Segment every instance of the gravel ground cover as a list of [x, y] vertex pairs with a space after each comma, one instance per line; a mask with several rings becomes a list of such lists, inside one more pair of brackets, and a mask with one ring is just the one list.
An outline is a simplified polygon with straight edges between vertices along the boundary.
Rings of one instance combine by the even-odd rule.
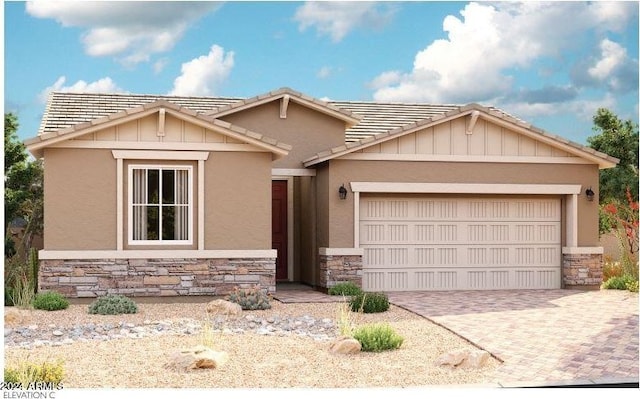
[[[200, 344], [204, 334], [201, 329], [187, 334], [182, 331], [167, 331], [161, 335], [101, 340], [79, 341], [59, 346], [43, 346], [27, 349], [5, 345], [5, 364], [15, 364], [23, 360], [38, 361], [62, 359], [65, 369], [64, 387], [69, 388], [352, 388], [442, 386], [490, 383], [492, 373], [500, 363], [492, 358], [482, 369], [452, 369], [434, 364], [439, 355], [458, 349], [476, 349], [465, 340], [445, 329], [393, 305], [388, 312], [374, 314], [353, 314], [357, 324], [387, 321], [405, 339], [401, 349], [379, 353], [361, 353], [354, 355], [337, 355], [329, 352], [330, 339], [315, 339], [311, 336], [287, 335], [264, 335], [249, 331], [237, 333], [228, 330], [213, 332], [214, 349], [229, 353], [229, 362], [219, 369], [182, 372], [168, 370], [164, 365], [172, 352]], [[103, 324], [149, 326], [158, 321], [180, 321], [191, 320], [195, 324], [204, 324], [209, 318], [205, 311], [206, 303], [140, 303], [138, 314], [108, 316], [87, 314], [87, 305], [72, 305], [66, 310], [51, 312], [33, 310], [21, 312], [21, 321], [5, 327], [15, 329], [29, 325], [35, 331], [63, 330], [89, 324]], [[240, 319], [250, 315], [263, 319], [291, 319], [303, 317], [337, 322], [340, 303], [288, 304], [272, 301], [272, 308], [265, 311], [244, 311]], [[338, 333], [336, 327], [329, 335], [334, 336]]]

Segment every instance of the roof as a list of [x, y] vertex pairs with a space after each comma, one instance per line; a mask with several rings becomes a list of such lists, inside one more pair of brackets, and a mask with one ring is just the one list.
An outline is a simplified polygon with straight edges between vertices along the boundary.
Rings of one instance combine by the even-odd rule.
[[588, 155], [608, 165], [618, 163], [617, 159], [580, 144], [568, 140], [535, 127], [499, 109], [492, 107], [484, 107], [477, 104], [458, 105], [452, 104], [392, 103], [356, 101], [322, 101], [288, 88], [283, 88], [250, 98], [145, 95], [139, 94], [111, 94], [51, 92], [38, 134], [39, 137], [52, 133], [60, 134], [70, 132], [69, 128], [130, 109], [159, 101], [166, 101], [209, 121], [255, 106], [286, 97], [292, 100], [345, 121], [345, 145], [320, 153], [305, 162], [308, 166], [329, 159], [352, 152], [376, 142], [407, 133], [411, 129], [438, 121], [447, 116], [460, 116], [473, 110], [481, 111], [485, 116], [492, 117], [516, 127], [527, 129], [545, 140], [550, 140], [562, 147]]

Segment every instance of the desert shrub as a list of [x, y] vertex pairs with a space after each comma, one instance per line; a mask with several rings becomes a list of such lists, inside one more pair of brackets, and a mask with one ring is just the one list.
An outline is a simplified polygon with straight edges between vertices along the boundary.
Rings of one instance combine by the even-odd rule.
[[30, 362], [26, 361], [21, 363], [15, 367], [9, 367], [5, 366], [4, 371], [4, 383], [18, 383], [25, 387], [29, 385], [29, 383], [36, 382], [59, 384], [62, 382], [64, 375], [64, 369], [62, 361], [59, 360], [54, 362], [45, 361], [41, 363]]
[[35, 289], [37, 281], [37, 276], [34, 276], [31, 266], [31, 261], [25, 260], [21, 255], [15, 255], [10, 258], [5, 258], [4, 278], [5, 298], [5, 304], [23, 308], [30, 308], [35, 294]]
[[636, 279], [635, 281], [631, 281], [626, 283], [626, 289], [631, 292], [636, 292], [636, 294], [639, 290], [639, 283]]
[[4, 294], [4, 306], [14, 306], [13, 298], [15, 294], [14, 293], [15, 289], [12, 287], [5, 287]]
[[90, 305], [88, 311], [91, 314], [111, 315], [137, 313], [137, 306], [135, 302], [129, 298], [121, 295], [116, 295], [110, 294], [99, 298]]
[[337, 320], [336, 324], [340, 336], [352, 337], [355, 331], [356, 325], [356, 320], [354, 316], [354, 313], [350, 311], [350, 307], [349, 303], [345, 301], [341, 303], [338, 307], [337, 316]]
[[632, 277], [628, 275], [624, 275], [622, 276], [615, 276], [610, 278], [602, 284], [601, 288], [606, 289], [627, 290], [627, 285], [637, 281]]
[[36, 294], [33, 303], [33, 307], [36, 309], [51, 311], [66, 309], [69, 305], [69, 301], [63, 296], [59, 292], [48, 291]]
[[242, 289], [236, 287], [234, 291], [227, 298], [228, 301], [239, 304], [243, 310], [263, 310], [270, 309], [271, 307], [268, 295], [258, 288]]
[[387, 350], [397, 349], [402, 345], [404, 338], [395, 332], [389, 324], [385, 323], [377, 323], [362, 326], [356, 329], [353, 337], [361, 343], [362, 351], [375, 352], [379, 352]]
[[353, 296], [358, 294], [362, 292], [362, 290], [359, 286], [352, 282], [341, 282], [328, 289], [328, 295], [334, 295]]
[[616, 276], [621, 277], [624, 273], [622, 264], [618, 261], [614, 261], [607, 257], [603, 263], [603, 281], [606, 281], [612, 277]]
[[389, 301], [386, 294], [377, 292], [371, 293], [367, 292], [363, 292], [356, 295], [351, 298], [350, 303], [351, 310], [355, 312], [372, 313], [378, 313], [386, 311], [389, 309]]

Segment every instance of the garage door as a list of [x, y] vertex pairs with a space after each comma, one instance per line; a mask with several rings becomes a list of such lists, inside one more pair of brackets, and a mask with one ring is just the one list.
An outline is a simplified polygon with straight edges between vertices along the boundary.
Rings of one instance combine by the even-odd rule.
[[364, 249], [363, 264], [363, 289], [371, 291], [461, 290], [507, 289], [555, 289], [561, 286], [561, 206], [560, 198], [486, 197], [464, 197], [458, 198], [413, 196], [374, 197], [362, 196], [360, 202], [360, 220], [359, 224], [360, 246]]

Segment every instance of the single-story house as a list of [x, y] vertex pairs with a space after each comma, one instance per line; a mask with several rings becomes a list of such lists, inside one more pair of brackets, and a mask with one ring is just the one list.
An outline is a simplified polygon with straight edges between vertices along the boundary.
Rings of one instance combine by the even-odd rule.
[[44, 248], [40, 252], [39, 289], [55, 290], [71, 297], [90, 297], [113, 293], [132, 296], [223, 295], [238, 287], [258, 287], [274, 293], [277, 282], [301, 282], [323, 290], [343, 281], [353, 281], [370, 291], [544, 289], [598, 286], [602, 278], [602, 248], [598, 246], [598, 170], [615, 166], [619, 160], [541, 130], [498, 109], [474, 104], [444, 105], [321, 100], [284, 88], [250, 98], [162, 96], [158, 95], [51, 93], [37, 136], [24, 142], [36, 158], [44, 158]]

